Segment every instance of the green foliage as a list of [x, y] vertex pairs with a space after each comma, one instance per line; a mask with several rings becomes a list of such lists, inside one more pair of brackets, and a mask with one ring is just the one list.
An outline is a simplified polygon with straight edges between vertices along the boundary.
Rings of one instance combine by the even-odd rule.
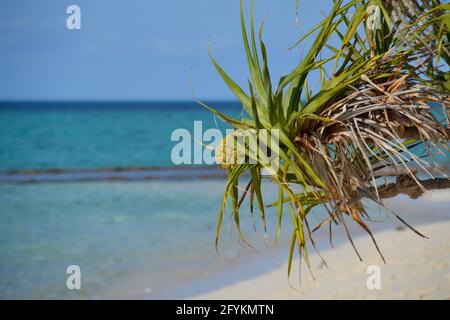
[[[343, 216], [348, 216], [372, 236], [364, 220], [368, 216], [361, 198], [367, 198], [384, 207], [379, 191], [381, 186], [378, 173], [382, 168], [402, 167], [419, 184], [411, 164], [424, 168], [431, 164], [410, 151], [420, 144], [432, 149], [446, 148], [448, 137], [443, 129], [449, 124], [435, 118], [436, 111], [426, 103], [433, 101], [442, 103], [442, 112], [448, 115], [449, 65], [449, 4], [442, 4], [438, 1], [395, 1], [335, 0], [330, 13], [299, 40], [293, 48], [304, 43], [305, 39], [313, 38], [307, 52], [294, 69], [279, 79], [277, 88], [273, 88], [269, 67], [267, 50], [262, 38], [263, 26], [255, 33], [252, 5], [247, 29], [242, 1], [240, 6], [242, 35], [249, 72], [248, 92], [234, 82], [211, 56], [214, 65], [226, 84], [235, 95], [248, 115], [244, 120], [233, 119], [207, 106], [211, 111], [237, 129], [280, 129], [280, 164], [277, 172], [271, 172], [271, 180], [279, 186], [278, 199], [269, 206], [277, 206], [278, 222], [276, 240], [279, 236], [283, 212], [287, 205], [292, 223], [292, 238], [289, 256], [289, 274], [294, 250], [296, 246], [308, 265], [307, 239], [314, 246], [307, 216], [316, 206], [322, 205], [330, 215], [316, 229], [332, 223], [341, 225], [353, 244]], [[253, 204], [255, 194], [261, 217], [265, 223], [264, 201], [261, 189], [261, 169], [269, 169], [266, 163], [236, 164], [228, 168], [228, 179], [219, 216], [216, 246], [219, 239], [223, 214], [231, 201], [230, 211], [234, 218], [240, 240], [245, 241], [240, 229], [239, 207], [248, 193]], [[381, 10], [381, 28], [372, 30], [367, 27], [368, 6], [376, 4]], [[310, 91], [309, 80], [315, 72], [320, 74], [321, 86], [317, 92]], [[238, 182], [250, 172], [250, 181], [239, 202]], [[404, 132], [412, 128], [418, 135], [406, 140]], [[299, 185], [302, 191], [294, 192], [293, 185]]]

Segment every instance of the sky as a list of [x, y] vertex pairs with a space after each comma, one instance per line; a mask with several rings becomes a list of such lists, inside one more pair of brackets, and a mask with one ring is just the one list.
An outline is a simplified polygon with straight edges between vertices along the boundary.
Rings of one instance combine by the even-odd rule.
[[[0, 100], [183, 100], [196, 98], [206, 100], [233, 99], [232, 95], [215, 70], [208, 55], [208, 45], [213, 55], [227, 72], [239, 83], [245, 85], [248, 73], [241, 37], [238, 0], [40, 0], [3, 0], [0, 4]], [[287, 50], [306, 31], [321, 20], [332, 4], [332, 0], [300, 0], [299, 20], [296, 24], [295, 0], [255, 0], [255, 21], [258, 26], [265, 19], [264, 39], [268, 50], [269, 66], [275, 80], [294, 68], [301, 56], [302, 48]], [[69, 5], [78, 5], [81, 11], [81, 29], [69, 30], [65, 24], [69, 15], [65, 12]], [[245, 10], [249, 9], [251, 1], [244, 1]]]

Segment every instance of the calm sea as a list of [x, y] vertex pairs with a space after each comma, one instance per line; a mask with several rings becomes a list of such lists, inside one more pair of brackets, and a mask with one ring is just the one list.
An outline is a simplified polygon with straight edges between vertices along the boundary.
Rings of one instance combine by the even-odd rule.
[[[214, 247], [215, 226], [224, 185], [223, 179], [177, 179], [176, 175], [170, 179], [134, 181], [78, 181], [26, 183], [0, 182], [0, 298], [82, 298], [159, 297], [162, 290], [172, 288], [186, 281], [210, 274], [225, 268], [230, 264], [216, 254]], [[172, 130], [184, 127], [192, 132], [194, 120], [202, 120], [204, 129], [227, 127], [198, 104], [190, 102], [136, 103], [16, 103], [0, 103], [0, 175], [13, 171], [61, 169], [66, 170], [171, 166]], [[248, 259], [250, 250], [237, 243], [234, 232], [230, 233], [230, 219], [224, 219], [222, 254], [232, 261]], [[71, 291], [66, 288], [66, 267], [77, 264], [81, 269], [82, 289]], [[259, 233], [253, 232], [253, 219], [247, 218], [243, 223], [251, 239], [261, 246], [266, 246], [259, 220], [254, 221]], [[239, 105], [232, 102], [214, 102], [209, 104], [236, 118], [242, 113]]]
[[[211, 112], [194, 102], [159, 102], [145, 103], [99, 102], [95, 103], [79, 102], [66, 103], [54, 102], [2, 102], [0, 106], [0, 171], [32, 169], [88, 169], [118, 167], [171, 166], [171, 150], [175, 143], [171, 142], [171, 133], [178, 128], [185, 128], [193, 132], [194, 121], [198, 120], [202, 121], [204, 130], [217, 127], [226, 128], [225, 124], [219, 120], [216, 121]], [[242, 109], [239, 104], [232, 102], [212, 102], [208, 104], [235, 117], [240, 116]]]
[[[178, 128], [185, 128], [192, 132], [194, 121], [202, 120], [204, 129], [227, 127], [198, 104], [191, 102], [103, 103], [24, 103], [0, 103], [0, 298], [65, 298], [115, 298], [164, 297], [163, 292], [174, 290], [183, 283], [214, 274], [229, 267], [235, 262], [249, 259], [259, 253], [237, 242], [231, 215], [224, 217], [220, 257], [215, 253], [214, 243], [216, 223], [225, 181], [213, 175], [203, 180], [204, 172], [186, 180], [186, 173], [194, 170], [174, 170], [170, 156], [172, 148], [176, 143], [171, 141], [171, 133]], [[252, 218], [246, 201], [241, 210], [244, 233], [256, 248], [272, 248], [277, 217], [275, 210], [267, 210], [270, 242], [265, 242], [261, 224], [257, 216]], [[68, 265], [78, 265], [81, 270], [81, 290], [68, 290], [66, 285]], [[235, 102], [213, 102], [209, 104], [234, 117], [239, 117], [243, 111]], [[267, 199], [276, 199], [277, 190], [265, 183], [263, 187]], [[164, 179], [122, 179], [125, 171], [127, 178], [156, 174]], [[148, 167], [150, 172], [129, 169]], [[248, 182], [242, 181], [242, 188]]]

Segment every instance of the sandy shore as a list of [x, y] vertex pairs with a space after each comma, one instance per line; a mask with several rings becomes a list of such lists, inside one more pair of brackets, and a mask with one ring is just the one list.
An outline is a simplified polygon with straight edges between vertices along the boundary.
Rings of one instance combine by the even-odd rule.
[[[270, 270], [225, 285], [216, 289], [188, 297], [194, 299], [450, 299], [450, 220], [444, 218], [449, 216], [450, 206], [450, 193], [446, 191], [426, 197], [418, 202], [405, 201], [404, 206], [410, 205], [411, 218], [420, 222], [420, 231], [429, 237], [428, 239], [421, 238], [409, 230], [397, 226], [387, 230], [378, 230], [375, 236], [388, 263], [383, 263], [370, 238], [362, 235], [355, 239], [355, 243], [364, 260], [359, 262], [350, 244], [344, 241], [333, 249], [320, 250], [329, 267], [325, 267], [317, 255], [311, 258], [316, 281], [313, 280], [304, 266], [302, 272], [302, 288], [299, 287], [298, 274], [298, 264], [294, 266], [290, 281], [295, 290], [289, 286], [287, 279], [287, 265], [285, 261]], [[369, 276], [367, 268], [372, 265], [379, 266], [381, 288], [369, 290], [367, 286]], [[432, 215], [437, 206], [443, 220], [426, 223], [424, 217]], [[417, 212], [413, 212], [415, 204]]]

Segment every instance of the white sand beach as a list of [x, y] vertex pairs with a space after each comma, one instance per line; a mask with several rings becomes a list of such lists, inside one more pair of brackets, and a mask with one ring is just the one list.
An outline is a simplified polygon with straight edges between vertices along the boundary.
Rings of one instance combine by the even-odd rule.
[[[302, 269], [302, 289], [299, 288], [298, 273], [298, 264], [294, 265], [290, 281], [295, 290], [289, 286], [287, 279], [287, 261], [269, 271], [231, 283], [210, 291], [188, 297], [194, 299], [450, 299], [450, 219], [450, 194], [447, 190], [429, 194], [421, 199], [414, 201], [396, 199], [391, 201], [398, 212], [407, 213], [408, 219], [421, 232], [429, 237], [428, 239], [421, 238], [410, 230], [391, 223], [389, 229], [376, 231], [375, 237], [388, 263], [384, 264], [367, 235], [360, 235], [355, 240], [355, 244], [365, 261], [360, 262], [349, 242], [344, 241], [332, 249], [321, 250], [320, 252], [328, 265], [329, 270], [323, 265], [317, 255], [312, 255], [312, 267], [317, 280], [313, 281], [305, 266]], [[366, 283], [369, 276], [366, 269], [372, 264], [380, 267], [381, 288], [369, 290]], [[427, 218], [432, 219], [437, 218], [442, 220], [426, 223]]]

